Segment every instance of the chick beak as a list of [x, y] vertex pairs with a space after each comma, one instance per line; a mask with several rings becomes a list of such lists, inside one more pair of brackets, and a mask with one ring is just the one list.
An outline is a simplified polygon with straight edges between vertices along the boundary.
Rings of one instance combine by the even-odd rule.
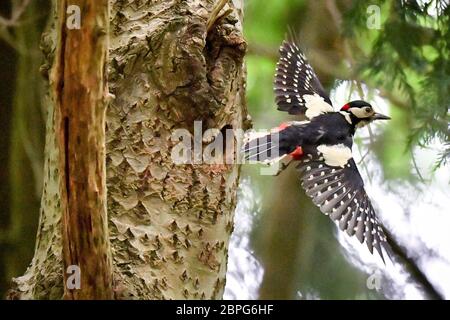
[[379, 113], [375, 113], [372, 117], [372, 120], [388, 120], [392, 119], [390, 117]]

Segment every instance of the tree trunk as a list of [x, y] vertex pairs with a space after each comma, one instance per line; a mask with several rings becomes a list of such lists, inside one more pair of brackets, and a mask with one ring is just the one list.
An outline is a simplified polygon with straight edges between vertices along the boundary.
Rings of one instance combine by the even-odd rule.
[[[112, 284], [111, 258], [109, 244], [106, 205], [105, 138], [105, 116], [108, 94], [106, 74], [107, 67], [109, 14], [108, 0], [98, 0], [94, 2], [87, 0], [72, 0], [70, 4], [66, 1], [60, 0], [57, 7], [58, 17], [57, 30], [58, 38], [55, 59], [51, 74], [52, 94], [56, 106], [55, 111], [57, 139], [57, 145], [59, 156], [59, 172], [61, 176], [60, 201], [62, 211], [63, 249], [64, 270], [71, 270], [74, 277], [79, 276], [78, 284], [64, 286], [65, 299], [109, 299], [113, 297]], [[76, 5], [83, 14], [82, 29], [69, 30], [65, 22], [72, 18], [64, 14]], [[66, 273], [65, 283], [71, 279]]]
[[[232, 231], [239, 167], [235, 164], [210, 165], [200, 164], [176, 165], [171, 158], [172, 148], [178, 143], [170, 137], [175, 129], [186, 129], [193, 133], [193, 122], [201, 119], [204, 129], [242, 129], [248, 118], [244, 102], [244, 75], [243, 60], [245, 45], [242, 35], [242, 1], [233, 0], [220, 11], [215, 10], [221, 1], [154, 1], [150, 2], [110, 0], [109, 90], [112, 96], [106, 115], [106, 169], [108, 196], [107, 204], [112, 262], [116, 298], [165, 299], [202, 298], [213, 299], [222, 297], [225, 281], [228, 241]], [[9, 297], [44, 299], [63, 297], [62, 216], [61, 194], [62, 177], [58, 165], [61, 160], [58, 151], [58, 121], [54, 95], [49, 103], [46, 140], [44, 188], [41, 205], [40, 223], [34, 259], [25, 275], [15, 280]], [[50, 65], [54, 63], [54, 49], [57, 45], [55, 25], [44, 36], [43, 46]], [[236, 157], [236, 148], [226, 150], [228, 156]], [[54, 1], [55, 17], [60, 15]]]

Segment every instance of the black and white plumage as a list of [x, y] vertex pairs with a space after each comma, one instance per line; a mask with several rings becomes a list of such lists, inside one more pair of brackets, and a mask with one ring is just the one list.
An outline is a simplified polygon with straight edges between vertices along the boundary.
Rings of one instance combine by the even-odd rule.
[[284, 42], [280, 49], [280, 59], [277, 65], [274, 89], [279, 110], [306, 117], [308, 121], [285, 123], [267, 135], [254, 138], [250, 136], [244, 147], [245, 158], [249, 160], [265, 162], [287, 158], [298, 163], [302, 185], [307, 194], [323, 213], [327, 215], [338, 224], [340, 229], [351, 236], [355, 235], [361, 243], [365, 242], [371, 253], [376, 250], [384, 261], [382, 248], [390, 252], [383, 229], [377, 218], [370, 200], [365, 190], [363, 181], [352, 156], [353, 137], [357, 129], [375, 120], [390, 118], [375, 112], [370, 104], [360, 100], [349, 102], [338, 111], [334, 111], [330, 100], [314, 71], [299, 48], [294, 43]]
[[300, 166], [302, 185], [308, 195], [324, 214], [329, 215], [331, 219], [337, 222], [341, 230], [346, 231], [349, 236], [355, 235], [361, 243], [364, 241], [372, 254], [374, 247], [383, 259], [383, 254], [381, 249], [386, 243], [386, 238], [369, 199], [364, 189], [364, 184], [353, 159], [350, 159], [344, 167], [336, 167], [327, 165], [322, 161], [314, 161]]
[[[317, 77], [313, 69], [309, 64], [303, 54], [294, 43], [284, 42], [280, 48], [280, 58], [277, 64], [275, 79], [274, 84], [275, 98], [279, 111], [286, 111], [290, 114], [305, 114], [309, 119], [320, 113], [333, 111], [330, 100]], [[307, 108], [312, 104], [314, 108]]]

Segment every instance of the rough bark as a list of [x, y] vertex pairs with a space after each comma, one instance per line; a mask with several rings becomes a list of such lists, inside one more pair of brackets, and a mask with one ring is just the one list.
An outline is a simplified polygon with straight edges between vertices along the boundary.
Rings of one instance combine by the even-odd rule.
[[[244, 78], [243, 59], [245, 44], [242, 35], [242, 1], [231, 1], [221, 12], [208, 32], [207, 25], [215, 6], [215, 1], [134, 1], [112, 0], [110, 6], [109, 86], [113, 98], [107, 110], [106, 139], [107, 154], [106, 158], [109, 226], [116, 298], [167, 299], [204, 298], [222, 298], [225, 281], [228, 241], [232, 231], [239, 167], [235, 164], [213, 166], [200, 164], [176, 165], [171, 158], [171, 150], [176, 143], [170, 137], [174, 129], [185, 128], [192, 131], [194, 120], [203, 120], [203, 130], [210, 128], [242, 128], [247, 118], [244, 102]], [[63, 277], [61, 247], [61, 210], [59, 189], [61, 174], [57, 172], [59, 158], [56, 146], [55, 117], [54, 103], [50, 102], [47, 126], [45, 174], [40, 223], [35, 254], [31, 265], [24, 276], [16, 279], [10, 298], [61, 298], [63, 291]], [[53, 27], [44, 37], [44, 47], [51, 65], [56, 39]], [[235, 155], [236, 149], [226, 151]]]

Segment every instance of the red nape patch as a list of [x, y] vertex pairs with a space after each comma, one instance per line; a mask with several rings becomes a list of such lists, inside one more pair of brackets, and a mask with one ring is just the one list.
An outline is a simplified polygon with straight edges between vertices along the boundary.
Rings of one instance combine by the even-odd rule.
[[341, 109], [341, 111], [347, 111], [350, 107], [350, 105], [349, 104], [345, 104]]
[[303, 154], [303, 151], [301, 146], [297, 146], [295, 150], [289, 154], [294, 160], [300, 160]]

